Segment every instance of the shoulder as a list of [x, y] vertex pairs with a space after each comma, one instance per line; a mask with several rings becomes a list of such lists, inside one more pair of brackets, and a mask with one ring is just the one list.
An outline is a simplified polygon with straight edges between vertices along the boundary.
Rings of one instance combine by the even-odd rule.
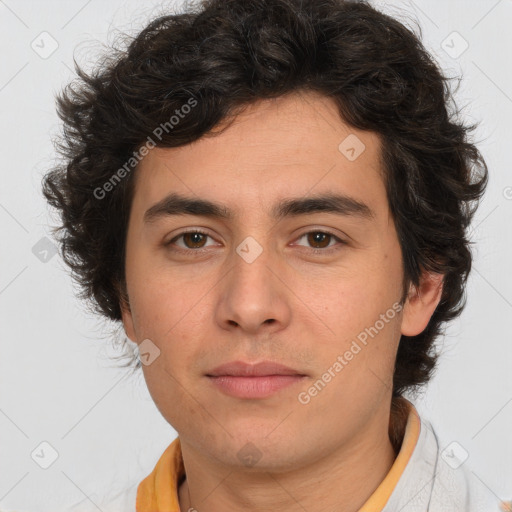
[[136, 505], [137, 485], [133, 485], [126, 489], [110, 499], [100, 507], [103, 512], [117, 512], [121, 510], [124, 512], [136, 512]]
[[442, 445], [434, 428], [430, 422], [420, 417], [421, 422], [420, 433], [415, 448], [407, 465], [383, 512], [399, 509], [409, 512], [425, 512], [430, 509], [439, 512], [499, 512], [499, 503], [495, 496], [482, 483], [468, 465], [464, 450], [457, 442]]
[[103, 512], [117, 512], [121, 511], [126, 512], [136, 512], [136, 506], [137, 484], [134, 484], [113, 495], [104, 497], [99, 500], [97, 497], [85, 498], [68, 509], [69, 512], [98, 512], [99, 509]]

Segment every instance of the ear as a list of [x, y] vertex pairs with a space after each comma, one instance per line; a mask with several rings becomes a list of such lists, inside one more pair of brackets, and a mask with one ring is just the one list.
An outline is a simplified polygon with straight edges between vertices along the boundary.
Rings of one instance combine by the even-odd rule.
[[132, 313], [128, 295], [125, 286], [119, 285], [116, 287], [118, 292], [119, 302], [124, 330], [127, 336], [132, 342], [136, 342], [136, 337]]
[[123, 325], [125, 332], [127, 336], [132, 342], [136, 342], [136, 336], [134, 327], [132, 314], [130, 309], [123, 305], [121, 305], [121, 312]]
[[443, 283], [444, 275], [431, 272], [423, 271], [420, 278], [419, 286], [417, 287], [411, 284], [407, 298], [404, 305], [404, 309], [401, 327], [401, 334], [408, 336], [415, 336], [421, 333], [427, 326], [441, 298], [443, 287]]

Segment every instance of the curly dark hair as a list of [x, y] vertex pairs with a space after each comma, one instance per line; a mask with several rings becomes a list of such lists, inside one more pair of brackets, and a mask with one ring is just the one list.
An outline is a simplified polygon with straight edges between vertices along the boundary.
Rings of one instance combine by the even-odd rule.
[[[205, 0], [180, 12], [158, 16], [122, 49], [111, 49], [91, 72], [87, 73], [74, 63], [78, 77], [57, 96], [57, 110], [65, 126], [56, 146], [63, 160], [43, 177], [43, 193], [50, 204], [59, 210], [63, 224], [53, 230], [60, 233], [61, 254], [81, 289], [80, 299], [88, 299], [97, 313], [118, 323], [121, 319], [121, 302], [129, 307], [124, 266], [127, 223], [134, 190], [134, 174], [126, 163], [136, 169], [137, 157], [152, 134], [158, 133], [158, 147], [176, 147], [190, 143], [211, 132], [221, 121], [229, 120], [251, 103], [297, 91], [315, 91], [334, 100], [342, 120], [359, 129], [377, 132], [382, 143], [381, 160], [390, 208], [395, 224], [404, 260], [403, 303], [411, 283], [417, 287], [422, 270], [445, 274], [441, 299], [426, 329], [416, 337], [401, 336], [395, 366], [393, 392], [395, 398], [428, 382], [438, 361], [434, 343], [446, 323], [460, 314], [466, 302], [465, 287], [472, 260], [467, 233], [469, 225], [487, 184], [488, 170], [483, 157], [467, 135], [477, 126], [462, 123], [447, 78], [421, 43], [421, 28], [419, 34], [364, 1], [334, 0]], [[168, 121], [193, 101], [195, 106], [175, 124]]]

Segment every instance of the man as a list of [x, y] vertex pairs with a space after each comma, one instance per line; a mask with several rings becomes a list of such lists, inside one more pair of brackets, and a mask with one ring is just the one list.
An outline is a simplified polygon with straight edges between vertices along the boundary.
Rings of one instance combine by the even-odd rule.
[[67, 128], [63, 142], [68, 165], [54, 169], [45, 179], [44, 194], [63, 213], [63, 256], [100, 314], [122, 323], [128, 338], [137, 344], [139, 364], [157, 408], [180, 436], [165, 450], [150, 476], [102, 509], [144, 512], [219, 511], [470, 511], [497, 510], [497, 502], [461, 464], [446, 462], [432, 427], [403, 395], [429, 381], [437, 359], [431, 348], [445, 323], [460, 314], [471, 257], [465, 233], [487, 182], [487, 167], [476, 147], [466, 139], [469, 130], [448, 111], [446, 79], [412, 32], [364, 2], [296, 0], [206, 0], [195, 10], [154, 19], [118, 58], [106, 60], [96, 74], [79, 73], [81, 84], [61, 96], [58, 108]]

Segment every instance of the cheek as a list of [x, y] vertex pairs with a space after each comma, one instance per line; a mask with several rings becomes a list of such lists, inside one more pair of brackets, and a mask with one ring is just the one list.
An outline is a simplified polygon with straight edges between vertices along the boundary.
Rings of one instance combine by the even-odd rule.
[[310, 328], [313, 335], [319, 332], [326, 334], [318, 338], [317, 352], [326, 372], [337, 360], [338, 356], [342, 357], [343, 370], [339, 373], [340, 377], [337, 381], [340, 386], [355, 392], [358, 387], [371, 389], [384, 383], [388, 385], [392, 377], [396, 352], [400, 336], [400, 270], [389, 264], [391, 258], [384, 258], [379, 266], [376, 262], [345, 274], [341, 277], [335, 275], [323, 289], [322, 293], [313, 288], [302, 290], [309, 297], [308, 306], [317, 313]]
[[383, 269], [382, 273], [375, 270], [363, 268], [357, 272], [346, 273], [340, 277], [333, 277], [321, 291], [312, 288], [306, 289], [301, 293], [307, 298], [307, 305], [318, 314], [318, 318], [324, 321], [331, 331], [331, 336], [345, 338], [352, 336], [372, 325], [379, 319], [381, 314], [385, 314], [399, 298], [399, 286], [394, 280], [391, 269]]
[[[151, 365], [143, 367], [144, 378], [149, 392], [157, 408], [168, 423], [177, 431], [187, 431], [198, 419], [201, 409], [198, 405], [198, 401], [193, 399], [197, 394], [184, 379], [183, 375], [177, 374], [174, 368], [170, 367], [165, 355], [154, 361]], [[204, 417], [199, 422], [204, 423]]]
[[196, 286], [189, 283], [180, 282], [179, 276], [167, 274], [165, 270], [156, 268], [151, 264], [143, 266], [151, 271], [143, 271], [132, 280], [130, 292], [130, 297], [133, 301], [134, 316], [140, 335], [151, 338], [151, 336], [160, 339], [172, 335], [173, 331], [180, 328], [182, 323], [187, 323], [190, 317], [200, 304], [201, 297]]

